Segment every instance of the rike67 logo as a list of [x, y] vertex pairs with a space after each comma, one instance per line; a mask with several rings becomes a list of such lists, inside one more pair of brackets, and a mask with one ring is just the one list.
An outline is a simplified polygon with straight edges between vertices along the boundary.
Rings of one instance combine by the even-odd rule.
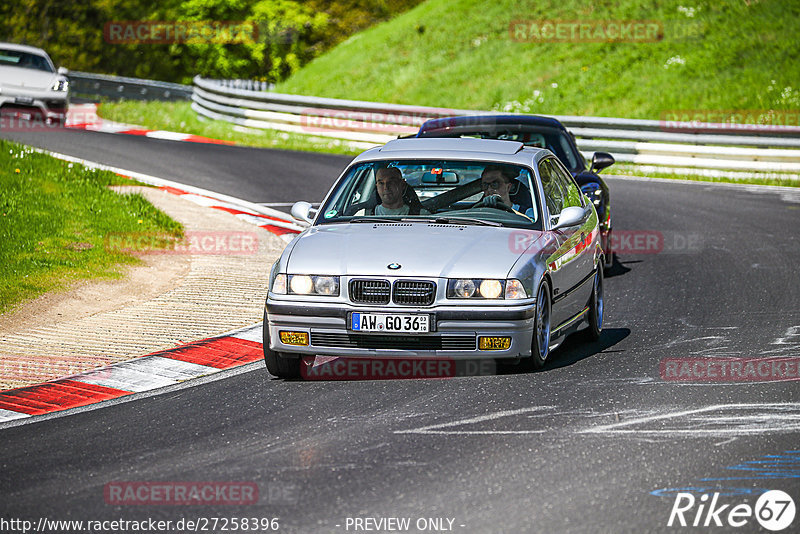
[[739, 528], [752, 523], [753, 518], [765, 529], [772, 531], [782, 531], [791, 525], [795, 517], [796, 510], [794, 501], [791, 496], [781, 490], [770, 490], [760, 495], [753, 508], [747, 503], [732, 504], [719, 502], [720, 493], [704, 494], [697, 498], [692, 493], [678, 493], [672, 507], [667, 526], [696, 527], [725, 527]]

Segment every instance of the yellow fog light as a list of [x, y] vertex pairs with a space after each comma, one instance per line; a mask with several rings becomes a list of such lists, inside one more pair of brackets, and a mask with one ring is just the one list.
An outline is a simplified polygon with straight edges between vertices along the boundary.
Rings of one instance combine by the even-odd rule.
[[511, 337], [489, 336], [481, 336], [479, 339], [479, 350], [506, 350], [510, 348], [511, 344]]
[[308, 333], [304, 332], [280, 331], [279, 334], [280, 339], [283, 344], [292, 345], [300, 345], [305, 346], [309, 345]]

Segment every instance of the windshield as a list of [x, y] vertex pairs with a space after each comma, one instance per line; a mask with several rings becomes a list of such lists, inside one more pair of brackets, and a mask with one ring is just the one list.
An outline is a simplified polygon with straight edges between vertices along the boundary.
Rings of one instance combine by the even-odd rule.
[[491, 162], [428, 160], [393, 160], [358, 164], [349, 169], [340, 180], [326, 202], [320, 209], [319, 223], [372, 221], [376, 218], [398, 220], [410, 218], [431, 219], [447, 219], [460, 224], [486, 224], [541, 229], [541, 217], [533, 183], [531, 171], [525, 167]]
[[12, 66], [48, 72], [54, 72], [53, 68], [49, 61], [43, 56], [22, 51], [12, 50], [0, 49], [0, 66]]
[[548, 149], [556, 155], [572, 173], [577, 173], [583, 170], [585, 166], [581, 155], [574, 150], [565, 132], [557, 128], [523, 124], [496, 124], [486, 125], [472, 125], [451, 127], [447, 131], [431, 130], [422, 133], [420, 137], [449, 137], [495, 139], [516, 141], [528, 146]]

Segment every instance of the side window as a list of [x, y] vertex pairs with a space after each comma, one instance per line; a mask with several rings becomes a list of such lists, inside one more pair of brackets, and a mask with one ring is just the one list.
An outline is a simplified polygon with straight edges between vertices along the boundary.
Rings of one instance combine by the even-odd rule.
[[552, 166], [552, 164], [548, 158], [539, 162], [539, 170], [545, 197], [545, 203], [549, 212], [551, 220], [556, 219], [563, 209], [564, 203], [565, 192], [562, 188], [562, 183]]
[[565, 192], [563, 208], [574, 206], [583, 207], [583, 195], [572, 177], [563, 167], [560, 163], [551, 159], [547, 161], [552, 167], [554, 175], [556, 176], [561, 186], [561, 189]]

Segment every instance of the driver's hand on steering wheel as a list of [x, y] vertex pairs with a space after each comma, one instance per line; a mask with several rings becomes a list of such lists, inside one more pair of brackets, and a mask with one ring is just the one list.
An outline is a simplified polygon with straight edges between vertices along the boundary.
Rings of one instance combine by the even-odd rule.
[[504, 204], [501, 196], [497, 194], [495, 194], [484, 197], [480, 203], [484, 206], [494, 208], [498, 208], [498, 204]]

